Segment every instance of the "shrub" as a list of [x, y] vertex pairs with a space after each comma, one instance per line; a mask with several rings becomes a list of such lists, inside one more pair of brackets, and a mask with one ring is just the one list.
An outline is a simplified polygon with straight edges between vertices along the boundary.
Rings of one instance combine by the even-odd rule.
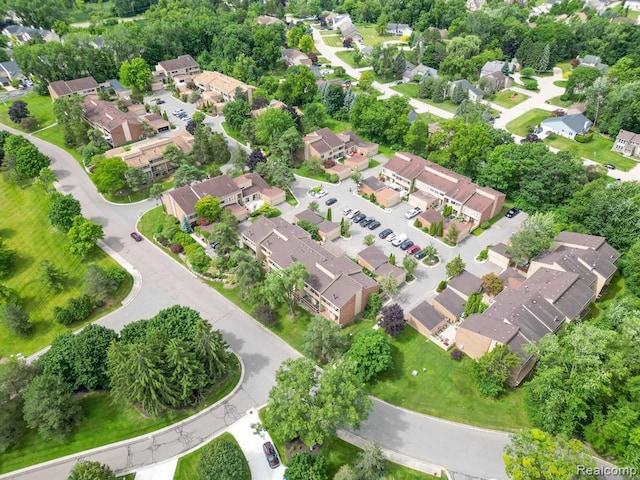
[[198, 226], [204, 226], [208, 225], [212, 223], [208, 218], [202, 217], [200, 218], [198, 218], [196, 222]]
[[156, 240], [161, 246], [166, 247], [167, 247], [169, 243], [167, 238], [166, 238], [162, 236], [158, 236], [156, 239]]
[[593, 132], [590, 132], [585, 135], [575, 135], [574, 140], [580, 143], [587, 143], [591, 141], [593, 137]]
[[569, 95], [565, 93], [560, 96], [560, 100], [563, 101], [568, 101], [570, 100], [570, 96]]
[[82, 321], [89, 317], [93, 310], [93, 303], [91, 299], [88, 295], [82, 295], [84, 296], [69, 299], [69, 300], [64, 308], [60, 307], [54, 307], [53, 316], [55, 321], [60, 324], [67, 326], [73, 323]]
[[451, 358], [456, 361], [461, 361], [463, 357], [463, 352], [460, 350], [456, 348], [454, 348], [451, 352]]
[[173, 235], [172, 240], [173, 243], [177, 243], [185, 247], [192, 244], [196, 244], [196, 242], [190, 235], [190, 234], [182, 232], [183, 231], [178, 231]]
[[488, 248], [485, 248], [480, 252], [476, 258], [476, 260], [480, 261], [484, 261], [488, 259]]
[[538, 88], [538, 83], [535, 79], [525, 78], [521, 78], [521, 81], [525, 88], [525, 89], [530, 90], [537, 90]]
[[329, 177], [329, 182], [332, 183], [338, 183], [339, 181], [339, 176], [336, 174], [331, 174]]
[[177, 243], [172, 243], [169, 248], [172, 253], [177, 254], [181, 253], [184, 250], [183, 246]]
[[203, 448], [199, 467], [201, 480], [244, 480], [251, 477], [249, 467], [246, 459], [240, 447], [235, 439], [229, 433], [215, 439]]
[[439, 293], [443, 291], [447, 286], [448, 282], [445, 280], [441, 280], [443, 281], [440, 281], [436, 289], [437, 292]]
[[278, 319], [275, 311], [267, 304], [261, 304], [256, 307], [253, 312], [253, 316], [257, 319], [264, 324], [268, 326], [272, 326], [276, 324]]
[[490, 228], [491, 224], [490, 222], [486, 221], [484, 222], [482, 222], [480, 226], [483, 230], [486, 230]]

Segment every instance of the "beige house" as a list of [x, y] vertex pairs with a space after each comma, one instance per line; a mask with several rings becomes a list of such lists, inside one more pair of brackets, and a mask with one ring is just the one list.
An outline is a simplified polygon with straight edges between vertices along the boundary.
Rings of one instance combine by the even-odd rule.
[[380, 249], [374, 245], [372, 245], [359, 252], [356, 256], [357, 263], [375, 275], [377, 279], [385, 276], [392, 275], [399, 285], [406, 281], [406, 271], [399, 267], [391, 264], [388, 257]]
[[287, 66], [299, 66], [304, 65], [310, 67], [312, 66], [313, 62], [306, 54], [302, 52], [298, 49], [282, 49], [282, 58], [285, 62]]
[[464, 303], [467, 301], [453, 290], [447, 287], [433, 299], [432, 304], [434, 308], [451, 322], [455, 322], [460, 318], [464, 312]]
[[284, 22], [280, 19], [276, 17], [265, 15], [261, 15], [256, 18], [256, 22], [264, 26], [267, 26], [277, 24], [283, 24]]
[[166, 213], [175, 217], [179, 220], [186, 216], [192, 224], [196, 221], [195, 205], [198, 200], [206, 196], [211, 196], [220, 200], [220, 205], [229, 209], [240, 221], [246, 219], [251, 211], [256, 209], [264, 203], [271, 205], [277, 205], [283, 203], [286, 198], [286, 193], [279, 188], [269, 186], [257, 173], [248, 173], [233, 179], [227, 175], [221, 175], [201, 182], [187, 185], [162, 194], [162, 202]]
[[200, 89], [204, 101], [215, 103], [225, 103], [235, 100], [237, 91], [241, 92], [250, 104], [252, 101], [255, 87], [244, 83], [234, 78], [215, 71], [204, 71], [193, 78], [195, 85]]
[[353, 153], [358, 153], [364, 156], [369, 157], [375, 155], [378, 151], [378, 144], [367, 142], [361, 139], [353, 132], [347, 131], [336, 134], [326, 127], [310, 133], [303, 138], [304, 148], [298, 154], [303, 160], [308, 161], [313, 158], [317, 158], [322, 161], [329, 160], [337, 160]]
[[363, 273], [361, 267], [344, 255], [336, 256], [311, 239], [309, 234], [298, 226], [291, 224], [280, 218], [271, 218], [259, 217], [241, 236], [242, 243], [251, 251], [267, 270], [278, 270], [286, 268], [297, 261], [304, 264], [309, 275], [302, 291], [297, 292], [299, 305], [313, 313], [322, 315], [342, 326], [352, 321], [364, 310], [369, 295], [380, 291], [377, 282]]
[[461, 273], [452, 278], [448, 282], [448, 287], [455, 293], [466, 301], [467, 301], [470, 295], [481, 292], [482, 286], [482, 279], [464, 269]]
[[63, 80], [48, 83], [48, 90], [52, 100], [54, 101], [58, 98], [63, 97], [70, 96], [74, 94], [78, 94], [84, 97], [91, 94], [97, 94], [100, 86], [99, 85], [92, 76], [90, 76], [67, 81]]
[[168, 78], [171, 79], [179, 75], [192, 76], [197, 75], [200, 71], [199, 64], [189, 55], [181, 55], [176, 58], [159, 62], [155, 68], [156, 72], [163, 74]]
[[620, 153], [623, 155], [631, 157], [640, 157], [640, 134], [624, 130], [620, 130], [613, 145], [612, 150]]
[[507, 245], [501, 242], [489, 248], [488, 253], [488, 260], [493, 263], [499, 266], [503, 269], [507, 269], [511, 262], [511, 255], [507, 254], [506, 251]]
[[[436, 336], [441, 330], [450, 324], [450, 321], [425, 300], [411, 310], [407, 315], [407, 322], [421, 334], [438, 344], [440, 343]], [[446, 347], [450, 347], [453, 345], [446, 345]]]
[[104, 154], [106, 158], [119, 157], [130, 167], [141, 169], [150, 179], [154, 180], [168, 175], [173, 172], [175, 168], [164, 155], [166, 150], [169, 145], [174, 145], [186, 154], [190, 153], [193, 147], [193, 136], [186, 131], [182, 131], [172, 137], [156, 138], [146, 140], [131, 145], [126, 148], [120, 147], [109, 150]]
[[304, 220], [317, 227], [319, 236], [320, 236], [323, 242], [331, 241], [334, 240], [340, 236], [340, 225], [339, 223], [326, 220], [318, 214], [308, 209], [295, 214], [293, 218], [294, 224], [298, 224], [299, 220]]
[[401, 193], [388, 187], [380, 180], [374, 176], [371, 176], [362, 180], [358, 187], [360, 192], [361, 193], [369, 196], [374, 195], [377, 203], [386, 208], [390, 207], [398, 203], [402, 200]]
[[344, 158], [343, 163], [346, 166], [352, 171], [362, 171], [368, 168], [370, 161], [370, 157], [357, 152], [349, 155]]

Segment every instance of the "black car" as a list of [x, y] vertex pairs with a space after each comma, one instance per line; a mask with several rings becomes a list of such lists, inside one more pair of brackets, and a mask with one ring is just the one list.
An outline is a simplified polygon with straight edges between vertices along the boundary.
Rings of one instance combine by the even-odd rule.
[[512, 218], [516, 216], [520, 211], [518, 208], [514, 207], [513, 207], [505, 214], [506, 218]]
[[164, 104], [166, 103], [165, 100], [160, 99], [156, 101], [156, 104], [161, 105], [159, 104]]
[[355, 224], [360, 222], [366, 218], [366, 214], [362, 213], [359, 213], [352, 218], [353, 223]]
[[426, 257], [426, 252], [425, 254], [424, 250], [421, 250], [414, 254], [414, 258], [418, 259], [416, 260], [421, 260]]
[[388, 228], [379, 233], [379, 238], [384, 239], [392, 233], [393, 233], [391, 229]]
[[328, 206], [332, 205], [338, 202], [336, 198], [330, 198], [326, 200], [325, 204]]
[[414, 242], [410, 240], [406, 240], [399, 246], [401, 250], [406, 250], [415, 244], [414, 243]]
[[374, 230], [379, 227], [380, 227], [381, 223], [379, 221], [375, 220], [369, 224], [368, 227], [369, 230]]
[[604, 163], [604, 167], [606, 167], [606, 168], [611, 170], [615, 170], [616, 168], [615, 166], [609, 163], [605, 164]]
[[375, 221], [375, 218], [371, 217], [368, 217], [366, 218], [360, 222], [359, 221], [360, 226], [364, 228], [371, 224], [371, 223]]
[[272, 469], [276, 468], [280, 465], [280, 461], [277, 454], [275, 448], [271, 442], [265, 442], [263, 445], [263, 451], [268, 461], [269, 465]]

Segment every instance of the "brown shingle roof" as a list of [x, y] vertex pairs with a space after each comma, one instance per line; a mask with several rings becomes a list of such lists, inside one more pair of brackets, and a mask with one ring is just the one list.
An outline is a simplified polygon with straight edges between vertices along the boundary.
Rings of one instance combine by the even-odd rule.
[[464, 311], [464, 305], [465, 300], [457, 294], [451, 289], [447, 288], [435, 297], [433, 301], [438, 303], [449, 312], [456, 317], [460, 317]]
[[518, 327], [496, 320], [483, 314], [476, 314], [471, 315], [460, 324], [459, 327], [476, 333], [492, 339], [503, 344], [508, 343], [519, 331]]
[[49, 87], [59, 96], [66, 96], [74, 93], [92, 89], [97, 89], [99, 85], [92, 76], [90, 76], [67, 81], [63, 80], [49, 83]]
[[163, 194], [170, 196], [181, 208], [187, 215], [191, 215], [195, 213], [195, 203], [201, 198], [207, 196], [211, 196], [215, 198], [225, 198], [241, 190], [234, 181], [227, 175], [221, 175], [192, 185], [184, 186]]
[[169, 71], [190, 68], [197, 67], [200, 65], [189, 55], [181, 55], [174, 59], [167, 60], [159, 62], [159, 64], [164, 70]]
[[418, 177], [418, 176], [430, 162], [416, 155], [406, 152], [397, 152], [396, 155], [383, 165], [384, 168], [389, 170], [404, 178], [412, 180]]
[[372, 245], [359, 252], [357, 256], [370, 265], [375, 269], [389, 260], [387, 256], [379, 248], [374, 245]]
[[367, 186], [374, 192], [378, 192], [386, 188], [387, 188], [385, 184], [375, 176], [371, 176], [364, 179], [363, 179], [361, 183]]
[[442, 323], [446, 321], [442, 314], [437, 311], [427, 302], [423, 301], [411, 310], [409, 314], [417, 320], [421, 324], [428, 329], [431, 333], [435, 333], [435, 331]]
[[465, 270], [463, 270], [460, 274], [454, 277], [448, 282], [448, 286], [468, 296], [469, 295], [479, 292], [482, 286], [482, 279], [471, 273]]
[[326, 127], [310, 133], [303, 138], [303, 143], [312, 144], [314, 149], [321, 154], [329, 152], [334, 149], [344, 145], [344, 141], [341, 139], [328, 128]]

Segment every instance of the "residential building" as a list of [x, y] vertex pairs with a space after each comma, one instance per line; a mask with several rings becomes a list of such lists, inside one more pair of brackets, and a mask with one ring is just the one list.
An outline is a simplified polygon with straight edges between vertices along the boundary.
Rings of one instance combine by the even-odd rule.
[[544, 134], [551, 132], [570, 139], [573, 140], [576, 135], [586, 135], [589, 131], [593, 124], [587, 117], [581, 114], [574, 114], [555, 117], [550, 117], [542, 121], [540, 125]]
[[437, 343], [437, 334], [447, 326], [450, 325], [449, 319], [443, 315], [431, 305], [427, 302], [423, 301], [407, 313], [407, 323], [417, 330], [419, 333]]
[[304, 264], [309, 275], [302, 291], [297, 292], [299, 305], [313, 313], [322, 315], [342, 326], [354, 320], [365, 308], [369, 294], [379, 292], [379, 285], [375, 280], [363, 273], [361, 267], [344, 255], [335, 255], [312, 240], [307, 232], [281, 218], [271, 218], [260, 217], [241, 234], [241, 241], [256, 257], [268, 271], [284, 269], [297, 262]]
[[627, 156], [633, 157], [635, 156], [640, 157], [640, 134], [624, 130], [620, 130], [613, 145], [612, 150]]
[[204, 100], [216, 103], [224, 103], [236, 100], [236, 93], [241, 93], [250, 104], [252, 101], [255, 87], [244, 83], [234, 78], [215, 71], [204, 71], [193, 78], [194, 82], [201, 91]]
[[387, 23], [386, 33], [391, 35], [400, 36], [410, 37], [413, 32], [412, 28], [407, 24], [391, 23]]
[[451, 322], [454, 323], [461, 318], [464, 312], [464, 305], [466, 300], [455, 292], [454, 290], [447, 287], [433, 299], [432, 304], [434, 308]]
[[261, 15], [256, 18], [256, 21], [260, 24], [264, 26], [267, 26], [275, 24], [283, 24], [284, 22], [278, 18], [276, 17], [265, 15]]
[[389, 187], [375, 176], [371, 176], [362, 180], [358, 186], [359, 191], [360, 193], [369, 197], [374, 196], [377, 203], [386, 208], [393, 206], [401, 202], [402, 196], [400, 192]]
[[115, 95], [119, 98], [126, 100], [130, 99], [133, 91], [129, 88], [125, 87], [116, 79], [110, 79], [100, 84], [101, 90], [106, 91], [108, 94], [112, 90]]
[[52, 100], [56, 100], [58, 98], [78, 94], [84, 97], [85, 96], [98, 93], [100, 86], [92, 76], [90, 76], [67, 81], [63, 80], [48, 83], [48, 90]]
[[176, 58], [159, 62], [155, 68], [156, 72], [163, 74], [168, 78], [172, 79], [176, 76], [180, 75], [193, 76], [200, 73], [200, 65], [189, 55], [181, 55]]
[[347, 131], [336, 134], [326, 127], [310, 133], [303, 137], [303, 141], [304, 145], [303, 150], [298, 152], [297, 155], [306, 161], [316, 157], [322, 161], [327, 160], [337, 160], [355, 152], [368, 157], [375, 155], [378, 151], [378, 144], [367, 142], [361, 139], [352, 131]]
[[385, 180], [399, 186], [408, 192], [412, 191], [415, 180], [430, 162], [414, 154], [406, 152], [397, 152], [390, 160], [383, 164], [381, 173]]
[[343, 159], [344, 166], [348, 167], [350, 171], [362, 171], [369, 167], [370, 157], [359, 152], [355, 152], [348, 156]]
[[127, 146], [127, 148], [120, 147], [109, 150], [103, 155], [107, 158], [119, 157], [130, 167], [137, 168], [143, 171], [150, 179], [154, 180], [168, 175], [174, 171], [176, 167], [172, 165], [164, 155], [166, 150], [169, 145], [173, 145], [180, 149], [183, 153], [187, 154], [191, 152], [193, 147], [193, 137], [188, 131], [182, 131], [171, 137], [161, 137], [149, 139]]
[[601, 57], [594, 55], [586, 55], [585, 57], [579, 58], [580, 66], [584, 66], [593, 67], [598, 69], [605, 74], [607, 73], [609, 66], [603, 63]]
[[285, 62], [287, 66], [298, 66], [303, 65], [311, 67], [313, 63], [311, 59], [304, 53], [298, 49], [292, 48], [282, 49], [282, 58]]
[[21, 45], [27, 43], [32, 40], [42, 39], [45, 42], [59, 42], [60, 38], [56, 33], [51, 30], [30, 27], [19, 25], [7, 25], [1, 32], [9, 38], [11, 43], [15, 45]]
[[23, 74], [20, 68], [15, 61], [8, 61], [6, 62], [0, 62], [0, 84], [6, 86], [10, 84], [14, 80], [22, 80], [26, 78]]
[[484, 89], [490, 92], [497, 92], [505, 89], [511, 87], [512, 83], [512, 79], [501, 72], [497, 71], [498, 72], [493, 72], [482, 77], [480, 81]]
[[480, 78], [491, 74], [497, 72], [502, 72], [505, 64], [507, 64], [509, 69], [508, 72], [509, 74], [513, 72], [516, 66], [512, 63], [503, 61], [495, 60], [492, 61], [487, 61], [481, 69], [480, 74]]
[[166, 213], [171, 215], [180, 220], [185, 216], [193, 224], [196, 220], [195, 204], [198, 200], [206, 196], [211, 196], [220, 200], [220, 205], [227, 208], [240, 220], [246, 219], [251, 211], [255, 210], [265, 203], [274, 206], [283, 203], [286, 198], [286, 192], [276, 187], [271, 187], [257, 173], [248, 173], [233, 179], [225, 174], [210, 179], [184, 186], [162, 194], [162, 201]]
[[482, 279], [464, 269], [462, 272], [449, 280], [447, 287], [452, 290], [466, 301], [473, 294], [480, 293], [482, 286]]
[[565, 322], [569, 322], [587, 315], [590, 306], [604, 291], [616, 271], [615, 263], [620, 255], [601, 237], [562, 231], [554, 240], [549, 251], [532, 260], [525, 280], [516, 284], [515, 288], [508, 286], [499, 294], [484, 313], [471, 315], [460, 324], [456, 336], [456, 345], [471, 357], [477, 359], [498, 345], [506, 345], [521, 358], [522, 362], [511, 379], [515, 386], [524, 380], [535, 364], [535, 358], [526, 352], [524, 346], [540, 340], [543, 336], [557, 332]]
[[485, 93], [480, 89], [473, 86], [468, 80], [462, 79], [450, 83], [448, 93], [449, 97], [451, 97], [456, 87], [460, 87], [467, 95], [470, 101], [475, 102], [483, 98]]
[[356, 256], [356, 260], [359, 265], [365, 268], [370, 272], [378, 279], [390, 275], [394, 278], [399, 285], [406, 281], [406, 271], [399, 267], [390, 263], [388, 258], [383, 251], [374, 245], [372, 245], [359, 252]]
[[296, 224], [302, 220], [308, 221], [311, 225], [318, 227], [318, 233], [323, 242], [331, 241], [334, 240], [340, 236], [340, 225], [339, 223], [326, 220], [318, 214], [308, 209], [295, 214], [293, 218], [293, 223]]
[[402, 78], [404, 82], [419, 81], [426, 77], [438, 78], [438, 72], [435, 68], [428, 67], [420, 63], [416, 66], [412, 66], [405, 71]]

